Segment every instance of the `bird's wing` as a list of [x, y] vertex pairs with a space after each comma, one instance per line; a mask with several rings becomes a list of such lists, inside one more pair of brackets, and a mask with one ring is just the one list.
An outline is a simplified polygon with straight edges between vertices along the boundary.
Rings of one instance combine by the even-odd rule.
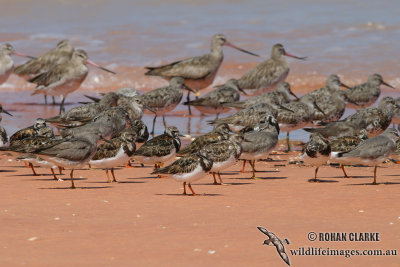
[[146, 67], [150, 70], [144, 74], [146, 75], [167, 77], [173, 77], [180, 76], [186, 79], [194, 79], [192, 80], [202, 79], [210, 74], [214, 71], [214, 68], [210, 61], [210, 55], [206, 53], [206, 55], [190, 58], [179, 61], [174, 62], [169, 64], [157, 67]]
[[137, 150], [136, 151], [134, 155], [139, 155], [148, 157], [155, 156], [161, 157], [170, 154], [172, 149], [174, 148], [173, 139], [168, 136], [164, 135], [160, 135], [148, 141], [144, 144]]
[[280, 72], [284, 72], [284, 69], [279, 64], [275, 64], [273, 60], [268, 60], [264, 62], [251, 69], [242, 76], [238, 81], [241, 88], [246, 89], [254, 89], [259, 88], [266, 85], [272, 85], [279, 81], [280, 76], [274, 74]]
[[53, 145], [49, 147], [42, 147], [33, 152], [36, 154], [57, 157], [72, 161], [80, 161], [86, 159], [92, 153], [91, 149], [91, 145], [88, 141], [77, 139], [72, 139], [68, 140], [62, 140], [57, 144]]
[[217, 134], [213, 133], [209, 133], [198, 137], [185, 147], [184, 148], [180, 150], [178, 154], [181, 155], [190, 154], [198, 152], [204, 146], [208, 144], [217, 142], [219, 139]]
[[242, 143], [243, 152], [246, 152], [251, 153], [257, 151], [258, 151], [262, 148], [266, 148], [267, 151], [269, 147], [270, 148], [276, 146], [277, 139], [275, 134], [267, 132], [249, 132], [244, 134], [244, 140]]
[[60, 84], [64, 82], [66, 78], [65, 77], [65, 69], [63, 63], [62, 65], [58, 65], [49, 71], [44, 73], [42, 73], [29, 80], [30, 83], [34, 83], [38, 86], [42, 86], [46, 87], [53, 84]]
[[163, 87], [145, 93], [141, 95], [141, 98], [146, 105], [152, 108], [164, 108], [168, 103], [171, 99], [169, 94], [168, 91], [169, 87]]
[[361, 143], [353, 150], [342, 154], [345, 157], [358, 157], [366, 159], [370, 159], [372, 160], [385, 155], [396, 149], [396, 145], [393, 141], [386, 137], [382, 136], [379, 136], [369, 139], [368, 139]]
[[191, 173], [194, 169], [196, 169], [199, 163], [199, 156], [195, 154], [191, 154], [193, 155], [186, 156], [181, 158], [177, 160], [171, 164], [165, 167], [160, 169], [156, 169], [153, 173], [168, 174]]
[[208, 154], [208, 157], [215, 162], [219, 162], [227, 160], [231, 155], [231, 150], [232, 152], [233, 147], [230, 147], [229, 143], [225, 142], [219, 142], [215, 143], [209, 144], [204, 147]]
[[120, 140], [118, 138], [110, 140], [113, 143], [109, 143], [107, 142], [103, 143], [98, 146], [96, 154], [93, 156], [92, 160], [99, 160], [101, 159], [114, 157], [118, 152], [120, 148], [121, 144]]

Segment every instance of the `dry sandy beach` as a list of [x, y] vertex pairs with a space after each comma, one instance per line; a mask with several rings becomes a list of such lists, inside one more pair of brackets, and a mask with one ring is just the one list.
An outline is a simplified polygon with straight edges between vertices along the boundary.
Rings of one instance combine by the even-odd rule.
[[[224, 186], [214, 185], [211, 174], [193, 184], [193, 189], [200, 196], [183, 196], [182, 184], [172, 180], [151, 175], [152, 166], [129, 168], [120, 167], [116, 171], [117, 183], [107, 183], [105, 171], [97, 169], [75, 170], [77, 190], [70, 190], [69, 170], [58, 176], [65, 181], [54, 181], [49, 169], [36, 168], [40, 176], [33, 176], [31, 170], [7, 153], [0, 153], [0, 266], [288, 266], [279, 256], [275, 247], [262, 244], [268, 237], [256, 229], [259, 225], [276, 234], [284, 244], [292, 266], [399, 266], [400, 242], [400, 164], [388, 162], [378, 169], [378, 185], [371, 185], [374, 167], [350, 167], [345, 170], [353, 178], [343, 178], [341, 169], [323, 165], [318, 172], [319, 183], [308, 182], [314, 175], [313, 167], [287, 163], [300, 154], [300, 147], [289, 154], [282, 152], [286, 146], [280, 145], [271, 156], [272, 161], [261, 161], [256, 164], [258, 180], [251, 179], [250, 166], [246, 166], [246, 173], [241, 173], [242, 161], [223, 172]], [[295, 94], [299, 96], [324, 86], [329, 74], [338, 74], [342, 82], [350, 86], [362, 83], [373, 73], [380, 73], [388, 83], [400, 90], [398, 47], [400, 39], [399, 4], [397, 0], [378, 1], [368, 0], [339, 1], [295, 0], [280, 1], [264, 0], [236, 0], [206, 1], [202, 0], [136, 1], [127, 0], [99, 1], [0, 0], [1, 12], [0, 44], [10, 43], [19, 51], [36, 57], [51, 49], [62, 39], [68, 39], [77, 48], [84, 49], [95, 62], [118, 73], [111, 75], [91, 67], [87, 77], [78, 90], [67, 96], [66, 110], [88, 100], [83, 95], [95, 96], [129, 86], [142, 93], [169, 84], [161, 78], [145, 76], [146, 66], [156, 66], [210, 52], [210, 36], [223, 32], [232, 43], [262, 56], [257, 58], [224, 47], [224, 60], [212, 85], [201, 92], [201, 96], [231, 78], [237, 78], [269, 57], [272, 46], [277, 43], [283, 44], [288, 53], [308, 57], [306, 61], [289, 60], [290, 72], [286, 80]], [[58, 106], [44, 105], [42, 95], [30, 96], [35, 86], [14, 74], [0, 88], [0, 104], [14, 116], [3, 115], [1, 124], [10, 136], [18, 130], [31, 125], [37, 117], [49, 118], [58, 114]], [[215, 116], [200, 116], [196, 109], [193, 116], [188, 116], [187, 107], [181, 104], [166, 116], [167, 124], [176, 126], [182, 134], [195, 137], [213, 129], [208, 123]], [[289, 133], [293, 142], [306, 142], [310, 135], [302, 129]], [[337, 256], [293, 255], [311, 251], [339, 251]], [[350, 235], [361, 236], [379, 236], [379, 241], [350, 241]], [[330, 236], [346, 236], [346, 241], [319, 241], [320, 234]], [[386, 96], [399, 97], [399, 91], [382, 86], [381, 98]], [[379, 250], [397, 255], [346, 255], [357, 252], [380, 254]], [[165, 129], [159, 117], [154, 134], [161, 134]], [[146, 126], [151, 126], [153, 115], [143, 115]], [[25, 62], [25, 58], [13, 57], [16, 66]], [[343, 117], [356, 112], [348, 108]], [[308, 240], [316, 233], [317, 241]], [[182, 148], [190, 139], [184, 138]]]
[[[259, 180], [248, 179], [250, 173], [240, 173], [240, 162], [226, 171], [222, 177], [228, 186], [211, 185], [213, 179], [209, 176], [192, 185], [199, 196], [182, 196], [182, 185], [170, 179], [162, 179], [149, 175], [151, 168], [121, 168], [116, 171], [118, 183], [108, 184], [103, 170], [76, 170], [78, 190], [69, 190], [68, 175], [62, 175], [64, 182], [53, 181], [48, 169], [39, 169], [40, 176], [31, 176], [31, 170], [6, 156], [1, 156], [0, 191], [2, 198], [0, 209], [2, 224], [1, 231], [0, 263], [4, 266], [70, 266], [74, 265], [99, 266], [190, 266], [286, 266], [276, 252], [275, 247], [261, 245], [266, 238], [256, 227], [262, 226], [273, 232], [282, 239], [288, 238], [291, 244], [286, 246], [286, 250], [312, 247], [347, 250], [354, 249], [399, 249], [400, 217], [400, 207], [397, 197], [400, 184], [399, 166], [389, 163], [378, 171], [380, 185], [374, 186], [369, 184], [372, 180], [372, 167], [354, 167], [348, 169], [348, 173], [356, 178], [342, 178], [340, 168], [321, 167], [320, 178], [327, 182], [315, 183], [306, 182], [313, 174], [313, 168], [287, 164], [286, 160], [296, 155], [294, 151], [291, 155], [279, 154], [273, 155], [274, 162], [261, 162], [257, 164]], [[293, 256], [289, 254], [292, 266], [315, 266], [322, 263], [327, 266], [398, 266], [398, 256], [353, 256], [349, 258], [342, 256]], [[312, 242], [306, 239], [309, 232], [379, 232], [380, 242]]]

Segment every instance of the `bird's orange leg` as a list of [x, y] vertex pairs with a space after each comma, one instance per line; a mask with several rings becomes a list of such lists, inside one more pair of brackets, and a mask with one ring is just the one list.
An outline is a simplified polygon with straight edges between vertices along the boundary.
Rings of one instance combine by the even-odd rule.
[[188, 183], [188, 186], [191, 191], [193, 196], [196, 196], [197, 195], [192, 188], [190, 183]]

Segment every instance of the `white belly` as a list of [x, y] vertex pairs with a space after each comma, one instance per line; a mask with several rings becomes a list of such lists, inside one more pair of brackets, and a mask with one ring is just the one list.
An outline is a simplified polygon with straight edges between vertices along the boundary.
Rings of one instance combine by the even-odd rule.
[[211, 172], [216, 172], [221, 171], [235, 164], [236, 162], [236, 160], [233, 154], [229, 157], [229, 159], [228, 160], [221, 162], [216, 162], [214, 161], [212, 168], [210, 171]]
[[113, 168], [121, 165], [127, 162], [130, 158], [131, 157], [128, 157], [124, 151], [122, 145], [115, 157], [110, 158], [106, 158], [97, 160], [90, 160], [89, 163], [92, 166], [100, 168]]
[[185, 182], [193, 182], [198, 180], [207, 175], [207, 172], [205, 172], [199, 163], [195, 170], [194, 171], [190, 173], [177, 174], [171, 175], [167, 175], [163, 174], [161, 175], [166, 176], [175, 179], [176, 181]]

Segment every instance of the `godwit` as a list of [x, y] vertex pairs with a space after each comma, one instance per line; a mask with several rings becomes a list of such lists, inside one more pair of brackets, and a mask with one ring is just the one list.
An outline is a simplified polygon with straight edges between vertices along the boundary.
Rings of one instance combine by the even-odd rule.
[[351, 108], [358, 109], [362, 107], [367, 107], [372, 105], [379, 97], [381, 92], [380, 85], [382, 84], [391, 88], [396, 89], [389, 84], [385, 82], [380, 74], [374, 74], [369, 76], [367, 82], [347, 89], [345, 91], [346, 95], [350, 102], [346, 105]]
[[23, 57], [33, 58], [34, 57], [27, 56], [21, 53], [16, 51], [11, 44], [5, 43], [7, 44], [3, 44], [0, 48], [0, 85], [4, 83], [8, 78], [13, 71], [14, 65], [14, 63], [11, 57], [11, 55], [17, 55]]
[[[207, 87], [212, 83], [223, 60], [223, 55], [222, 46], [228, 46], [257, 57], [258, 55], [240, 48], [227, 41], [225, 35], [221, 34], [215, 34], [211, 40], [211, 52], [201, 56], [189, 58], [158, 67], [145, 67], [149, 70], [144, 75], [159, 76], [168, 80], [174, 77], [184, 77], [186, 85], [196, 91], [196, 98], [199, 94], [198, 91]], [[187, 96], [187, 101], [190, 101], [190, 90]], [[191, 110], [189, 105], [189, 112], [191, 115]]]
[[70, 60], [56, 66], [49, 71], [41, 74], [29, 80], [29, 82], [37, 84], [37, 86], [32, 94], [32, 95], [39, 94], [45, 94], [55, 96], [62, 95], [62, 100], [60, 106], [60, 115], [64, 109], [64, 104], [66, 96], [73, 91], [77, 90], [88, 74], [88, 68], [86, 64], [92, 65], [105, 71], [115, 74], [116, 73], [98, 65], [89, 59], [87, 53], [83, 50], [79, 49], [75, 50]]
[[[2, 147], [8, 145], [8, 136], [5, 129], [0, 125], [0, 147]], [[2, 119], [1, 113], [4, 113], [9, 115], [12, 116], [8, 111], [4, 110], [1, 104], [0, 105], [0, 121], [1, 123]]]
[[[15, 67], [14, 73], [24, 78], [29, 79], [42, 73], [50, 71], [53, 67], [57, 65], [62, 64], [70, 60], [74, 51], [74, 48], [71, 43], [67, 40], [62, 40], [57, 44], [56, 48], [53, 49], [46, 53], [19, 66]], [[47, 104], [47, 96], [45, 93], [45, 104]], [[53, 97], [53, 104], [55, 104], [54, 95]]]
[[280, 82], [285, 80], [288, 75], [289, 71], [289, 66], [284, 56], [287, 56], [302, 60], [306, 60], [306, 57], [298, 57], [290, 54], [286, 52], [282, 44], [275, 44], [272, 49], [271, 56], [270, 58], [262, 63], [251, 69], [246, 73], [239, 79], [239, 86], [243, 89], [248, 89], [246, 92], [250, 95], [258, 95], [266, 92], [271, 90]]

